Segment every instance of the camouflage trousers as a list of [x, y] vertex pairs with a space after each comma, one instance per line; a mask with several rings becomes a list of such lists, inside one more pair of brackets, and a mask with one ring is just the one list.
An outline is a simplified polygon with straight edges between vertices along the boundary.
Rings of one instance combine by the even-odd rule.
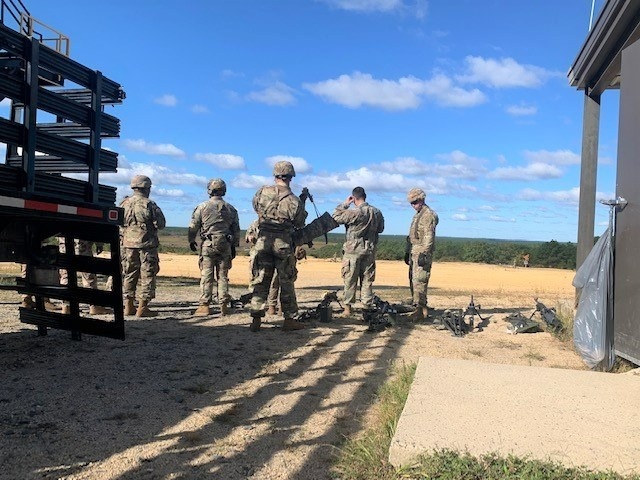
[[270, 306], [277, 307], [279, 294], [280, 290], [280, 284], [278, 274], [275, 270], [273, 276], [270, 286], [267, 299], [267, 305]]
[[432, 255], [427, 256], [426, 264], [423, 266], [418, 266], [418, 254], [412, 254], [410, 265], [412, 275], [413, 289], [413, 304], [422, 307], [427, 307], [427, 290], [430, 277], [430, 273], [432, 265]]
[[201, 289], [200, 304], [209, 305], [212, 300], [214, 288], [217, 287], [218, 301], [220, 303], [228, 302], [231, 298], [229, 294], [229, 281], [228, 277], [229, 271], [232, 265], [231, 248], [229, 244], [215, 246], [209, 241], [205, 241], [202, 245], [199, 260], [199, 266], [201, 273], [200, 287]]
[[373, 304], [373, 283], [375, 279], [376, 268], [375, 257], [375, 252], [369, 252], [347, 253], [343, 253], [342, 267], [341, 271], [344, 283], [344, 291], [343, 298], [345, 304], [351, 304], [355, 303], [358, 284], [360, 285], [361, 302], [365, 308]]
[[[75, 249], [75, 255], [92, 256], [93, 254], [93, 242], [90, 241], [74, 239]], [[98, 283], [96, 274], [92, 272], [80, 272], [83, 288], [91, 288], [95, 289], [98, 288]], [[60, 285], [68, 285], [68, 273], [66, 269], [60, 269], [59, 271]], [[64, 237], [58, 237], [60, 253], [66, 253], [66, 246]]]
[[[254, 248], [255, 255], [252, 262], [252, 275], [250, 286], [253, 290], [253, 295], [251, 303], [251, 314], [263, 312], [271, 289], [273, 278], [277, 274], [280, 290], [280, 299], [282, 312], [285, 317], [290, 317], [297, 312], [298, 308], [294, 284], [297, 276], [296, 261], [291, 243], [279, 237], [260, 236]], [[274, 297], [277, 299], [277, 290], [276, 288]]]
[[136, 298], [148, 301], [155, 298], [156, 282], [156, 275], [160, 270], [158, 248], [146, 249], [129, 248], [125, 247], [122, 251], [123, 275], [123, 296], [126, 298]]

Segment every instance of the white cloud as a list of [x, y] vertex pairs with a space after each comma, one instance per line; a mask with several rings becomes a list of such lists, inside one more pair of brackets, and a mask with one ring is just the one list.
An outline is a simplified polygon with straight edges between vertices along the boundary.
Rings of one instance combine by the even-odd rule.
[[273, 177], [267, 177], [254, 175], [250, 175], [245, 173], [240, 173], [239, 175], [232, 179], [230, 183], [234, 187], [239, 188], [252, 189], [256, 189], [264, 185], [273, 184]]
[[516, 180], [529, 181], [543, 179], [558, 178], [562, 176], [562, 171], [554, 165], [543, 163], [532, 163], [523, 167], [500, 167], [489, 173], [488, 178], [500, 180]]
[[229, 154], [203, 153], [197, 153], [193, 156], [196, 160], [208, 163], [224, 170], [242, 170], [246, 168], [244, 158], [240, 156]]
[[558, 73], [549, 71], [541, 67], [520, 64], [512, 58], [492, 59], [487, 59], [480, 57], [468, 56], [464, 59], [468, 70], [465, 74], [456, 76], [457, 81], [464, 83], [480, 83], [495, 88], [511, 88], [516, 87], [533, 88], [541, 86], [549, 77], [559, 75]]
[[541, 191], [529, 188], [525, 188], [518, 193], [517, 197], [522, 200], [535, 201], [552, 201], [577, 205], [579, 201], [579, 187], [575, 187], [569, 190], [546, 192]]
[[435, 157], [450, 162], [450, 164], [430, 164], [420, 161], [413, 157], [401, 157], [394, 160], [380, 163], [371, 167], [382, 171], [399, 173], [407, 175], [427, 175], [440, 176], [450, 178], [456, 178], [475, 179], [487, 170], [481, 164], [483, 161], [468, 155], [463, 152], [457, 150], [447, 154], [440, 154]]
[[154, 103], [165, 106], [172, 107], [176, 106], [178, 102], [176, 96], [172, 94], [165, 94], [161, 96], [154, 99]]
[[554, 151], [540, 150], [538, 151], [525, 151], [523, 155], [528, 161], [538, 163], [544, 163], [558, 165], [577, 165], [581, 163], [581, 156], [569, 150], [558, 150]]
[[466, 214], [461, 214], [453, 214], [451, 218], [455, 221], [469, 221], [469, 219]]
[[133, 151], [138, 151], [153, 155], [163, 155], [177, 157], [185, 157], [186, 153], [172, 144], [154, 144], [141, 139], [132, 140], [130, 139], [126, 139], [122, 141], [123, 146]]
[[513, 116], [531, 116], [537, 114], [537, 107], [533, 106], [517, 105], [510, 105], [504, 110], [509, 114]]
[[309, 173], [313, 170], [311, 165], [302, 157], [298, 157], [282, 155], [277, 155], [266, 158], [265, 160], [270, 167], [273, 167], [277, 162], [282, 161], [288, 161], [293, 164], [295, 171], [297, 175], [302, 174]]
[[101, 180], [108, 184], [112, 184], [124, 186], [128, 188], [131, 178], [136, 175], [145, 175], [152, 179], [154, 188], [166, 185], [185, 185], [206, 186], [208, 179], [202, 176], [183, 172], [175, 171], [167, 167], [152, 163], [134, 163], [128, 164], [127, 161], [127, 166], [119, 165], [117, 173], [100, 173]]
[[336, 8], [350, 11], [363, 12], [390, 12], [403, 7], [403, 0], [321, 0]]
[[425, 17], [427, 10], [427, 0], [413, 0], [413, 2], [402, 0], [319, 0], [335, 8], [353, 12], [364, 13], [379, 13], [411, 12], [417, 18], [421, 19]]
[[209, 111], [207, 107], [203, 105], [199, 104], [196, 104], [191, 107], [192, 114], [193, 113], [198, 114], [202, 114], [210, 112]]
[[495, 215], [490, 215], [489, 218], [492, 221], [498, 222], [502, 222], [515, 223], [517, 219], [513, 218], [507, 218]]
[[159, 188], [154, 190], [154, 194], [157, 196], [162, 197], [177, 198], [184, 197], [185, 195], [184, 191], [180, 189], [169, 189]]
[[479, 207], [479, 210], [484, 211], [495, 211], [498, 209], [494, 206], [488, 205], [483, 205]]
[[278, 106], [291, 105], [296, 103], [295, 90], [282, 82], [277, 81], [274, 83], [259, 91], [250, 92], [250, 93], [246, 95], [246, 99], [256, 102], [265, 104]]
[[431, 98], [439, 104], [445, 106], [465, 107], [478, 105], [486, 100], [485, 96], [478, 90], [465, 90], [452, 84], [451, 80], [443, 75], [438, 75], [430, 80], [422, 80], [413, 76], [403, 77], [397, 80], [376, 79], [371, 75], [355, 71], [352, 75], [343, 74], [337, 78], [315, 83], [303, 83], [304, 88], [327, 101], [354, 109], [366, 106], [392, 111], [397, 111], [418, 108], [425, 97]]

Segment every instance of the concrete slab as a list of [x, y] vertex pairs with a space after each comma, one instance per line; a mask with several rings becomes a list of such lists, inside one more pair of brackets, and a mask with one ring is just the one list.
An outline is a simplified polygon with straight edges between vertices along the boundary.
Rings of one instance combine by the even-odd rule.
[[420, 357], [415, 378], [390, 447], [389, 460], [395, 466], [410, 464], [419, 454], [441, 449], [453, 449], [479, 455], [494, 452], [505, 456], [510, 454], [543, 460], [556, 460], [569, 467], [583, 466], [600, 470], [610, 469], [623, 474], [640, 473], [640, 375], [633, 375], [481, 363], [472, 361]]

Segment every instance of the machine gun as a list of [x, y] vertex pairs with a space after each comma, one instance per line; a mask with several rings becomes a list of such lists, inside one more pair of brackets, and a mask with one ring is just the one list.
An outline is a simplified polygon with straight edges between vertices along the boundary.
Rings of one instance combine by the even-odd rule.
[[338, 290], [327, 292], [324, 294], [322, 299], [315, 308], [306, 309], [299, 313], [295, 318], [296, 321], [301, 322], [306, 322], [318, 319], [320, 322], [327, 323], [332, 321], [332, 314], [331, 303], [335, 301], [339, 304], [340, 308], [343, 308], [338, 296], [339, 288]]
[[539, 313], [541, 317], [553, 332], [560, 332], [564, 330], [562, 323], [558, 318], [556, 313], [555, 308], [550, 308], [546, 307], [543, 303], [538, 300], [538, 298], [533, 298], [536, 305], [535, 310], [531, 315], [530, 319], [537, 313]]
[[[470, 303], [469, 304], [464, 311], [461, 309], [450, 309], [445, 311], [441, 319], [441, 324], [455, 336], [461, 337], [468, 333], [472, 332], [476, 328], [478, 332], [482, 331], [488, 322], [488, 318], [483, 318], [480, 313], [481, 306], [474, 303], [473, 295], [471, 295]], [[475, 315], [481, 320], [476, 325], [475, 321]], [[469, 317], [469, 321], [465, 321], [465, 317]]]
[[253, 292], [247, 292], [239, 297], [238, 299], [231, 299], [230, 304], [232, 308], [236, 309], [240, 309], [244, 308], [244, 306], [251, 302], [252, 296], [253, 296]]
[[374, 295], [373, 302], [374, 308], [365, 310], [363, 312], [363, 318], [366, 323], [368, 323], [368, 327], [367, 331], [374, 332], [382, 331], [386, 329], [386, 327], [393, 325], [397, 314], [397, 309], [388, 302], [383, 300], [376, 295]]

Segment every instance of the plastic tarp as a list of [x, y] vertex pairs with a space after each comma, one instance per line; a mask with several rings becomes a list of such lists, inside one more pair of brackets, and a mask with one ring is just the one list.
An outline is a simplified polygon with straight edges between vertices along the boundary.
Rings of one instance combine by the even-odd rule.
[[612, 319], [611, 300], [612, 302], [613, 260], [612, 226], [610, 226], [599, 239], [581, 266], [577, 271], [572, 283], [574, 287], [582, 289], [574, 321], [574, 327], [573, 331], [574, 345], [586, 364], [593, 369], [610, 370], [614, 364], [615, 356], [611, 343], [612, 333], [610, 329]]

